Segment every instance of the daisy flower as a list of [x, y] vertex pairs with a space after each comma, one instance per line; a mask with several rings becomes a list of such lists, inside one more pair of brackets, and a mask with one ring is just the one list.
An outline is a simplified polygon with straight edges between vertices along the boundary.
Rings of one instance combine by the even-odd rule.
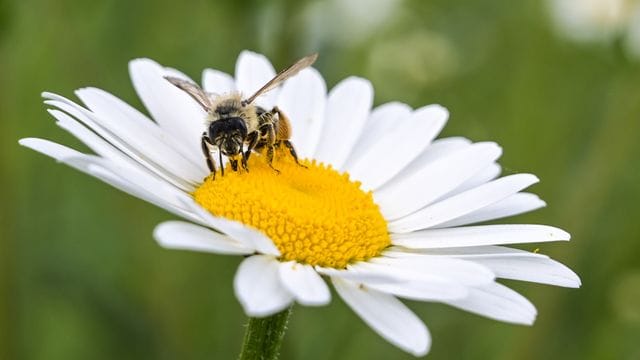
[[583, 43], [596, 43], [609, 44], [619, 39], [626, 53], [631, 56], [640, 59], [640, 0], [548, 0], [550, 14], [555, 28], [560, 35], [570, 40]]
[[[316, 307], [330, 303], [331, 295], [327, 282], [332, 284], [338, 296], [378, 334], [401, 349], [419, 357], [429, 351], [431, 340], [425, 324], [398, 298], [439, 302], [493, 319], [518, 324], [533, 324], [537, 311], [527, 299], [495, 280], [503, 278], [569, 287], [580, 287], [580, 280], [570, 269], [542, 254], [503, 246], [510, 244], [570, 240], [568, 232], [546, 225], [471, 225], [535, 210], [546, 205], [535, 195], [521, 191], [539, 181], [533, 174], [517, 174], [499, 177], [501, 148], [494, 142], [473, 142], [462, 137], [436, 138], [448, 119], [448, 110], [436, 104], [415, 109], [395, 101], [372, 108], [373, 88], [366, 79], [347, 77], [327, 93], [324, 79], [314, 68], [308, 68], [256, 101], [267, 110], [276, 105], [292, 120], [292, 140], [305, 167], [298, 166], [285, 151], [279, 152], [273, 164], [281, 171], [277, 174], [258, 153], [249, 159], [249, 172], [228, 172], [211, 178], [199, 145], [206, 113], [190, 96], [163, 79], [164, 75], [188, 79], [186, 75], [148, 59], [135, 59], [129, 65], [132, 82], [151, 118], [105, 91], [90, 87], [75, 91], [84, 106], [54, 93], [42, 94], [57, 124], [87, 145], [96, 154], [85, 154], [45, 139], [25, 138], [20, 143], [185, 219], [158, 224], [153, 235], [162, 247], [244, 256], [234, 278], [234, 291], [246, 314], [257, 319], [278, 313], [296, 303]], [[204, 70], [202, 87], [215, 95], [238, 91], [250, 95], [276, 74], [266, 57], [245, 50], [238, 58], [234, 77], [216, 70]]]

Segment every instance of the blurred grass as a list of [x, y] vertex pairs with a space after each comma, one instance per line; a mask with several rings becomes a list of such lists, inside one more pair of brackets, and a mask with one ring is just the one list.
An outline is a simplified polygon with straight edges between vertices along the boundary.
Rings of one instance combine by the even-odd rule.
[[[0, 193], [2, 197], [0, 265], [0, 359], [177, 359], [234, 358], [239, 348], [245, 318], [230, 288], [238, 258], [162, 250], [150, 237], [155, 224], [172, 216], [17, 145], [19, 137], [38, 136], [85, 148], [54, 125], [38, 95], [43, 89], [71, 96], [73, 89], [84, 86], [100, 86], [141, 109], [127, 76], [127, 60], [143, 56], [180, 69], [197, 79], [205, 66], [232, 72], [237, 54], [246, 48], [266, 53], [278, 69], [308, 51], [320, 51], [318, 66], [331, 86], [350, 74], [369, 77], [376, 87], [376, 104], [398, 99], [414, 106], [437, 102], [448, 107], [452, 115], [443, 136], [460, 135], [476, 140], [497, 140], [506, 150], [501, 162], [506, 173], [533, 172], [543, 180], [533, 190], [548, 202], [548, 208], [510, 220], [514, 222], [548, 223], [568, 229], [573, 235], [572, 243], [541, 245], [541, 250], [578, 271], [585, 285], [579, 290], [509, 282], [537, 305], [540, 314], [533, 328], [498, 323], [437, 304], [409, 303], [430, 327], [434, 341], [430, 359], [513, 359], [563, 358], [570, 359], [640, 359], [637, 340], [640, 335], [637, 298], [640, 251], [639, 237], [640, 167], [640, 62], [628, 59], [617, 47], [576, 45], [558, 39], [551, 29], [543, 3], [531, 0], [514, 5], [506, 1], [400, 1], [397, 10], [358, 39], [340, 37], [354, 21], [336, 19], [335, 31], [326, 33], [309, 25], [309, 19], [329, 11], [317, 1], [232, 2], [194, 1], [188, 5], [166, 0], [84, 2], [76, 0], [0, 1]], [[412, 359], [381, 339], [337, 299], [325, 309], [296, 307], [284, 346], [282, 359]]]

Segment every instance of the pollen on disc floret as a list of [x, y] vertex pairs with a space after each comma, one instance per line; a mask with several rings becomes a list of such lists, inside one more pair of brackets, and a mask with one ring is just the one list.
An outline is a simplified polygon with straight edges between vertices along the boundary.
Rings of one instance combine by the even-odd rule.
[[215, 215], [231, 219], [258, 229], [272, 239], [281, 253], [281, 260], [342, 269], [351, 263], [374, 257], [391, 244], [386, 223], [373, 199], [372, 194], [361, 191], [359, 183], [350, 180], [348, 174], [339, 172], [315, 161], [302, 161], [306, 168], [298, 165], [287, 157], [278, 157], [274, 163], [280, 174], [270, 168], [261, 156], [252, 156], [249, 161], [249, 172], [234, 172], [227, 168], [224, 176], [217, 175], [215, 181], [210, 175], [193, 194], [195, 201]]

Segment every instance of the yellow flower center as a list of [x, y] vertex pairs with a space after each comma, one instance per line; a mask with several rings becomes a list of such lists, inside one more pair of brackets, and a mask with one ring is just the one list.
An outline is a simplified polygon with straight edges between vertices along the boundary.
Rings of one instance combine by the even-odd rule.
[[279, 170], [279, 174], [267, 165], [262, 157], [256, 154], [251, 157], [248, 165], [250, 172], [233, 172], [228, 166], [223, 177], [219, 172], [214, 180], [210, 175], [193, 194], [196, 201], [214, 215], [236, 220], [259, 230], [271, 238], [281, 253], [281, 260], [335, 268], [343, 268], [348, 264], [374, 257], [391, 244], [386, 223], [373, 199], [371, 192], [365, 193], [360, 188], [360, 183], [351, 181], [347, 173], [341, 173], [315, 161], [301, 161], [307, 168], [297, 165], [290, 156], [278, 156], [272, 165]]

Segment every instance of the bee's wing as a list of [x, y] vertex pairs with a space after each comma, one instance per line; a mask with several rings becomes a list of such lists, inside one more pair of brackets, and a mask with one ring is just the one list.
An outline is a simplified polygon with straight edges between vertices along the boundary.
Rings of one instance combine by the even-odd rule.
[[188, 94], [194, 99], [207, 111], [211, 110], [212, 106], [211, 96], [207, 93], [196, 84], [182, 79], [170, 76], [163, 77], [172, 84], [180, 89], [184, 91]]
[[303, 58], [299, 60], [294, 64], [285, 69], [280, 72], [272, 79], [268, 82], [254, 94], [250, 97], [243, 101], [243, 103], [248, 104], [252, 103], [258, 97], [266, 92], [271, 90], [287, 79], [295, 75], [300, 71], [305, 68], [311, 65], [316, 61], [318, 54], [314, 53]]

